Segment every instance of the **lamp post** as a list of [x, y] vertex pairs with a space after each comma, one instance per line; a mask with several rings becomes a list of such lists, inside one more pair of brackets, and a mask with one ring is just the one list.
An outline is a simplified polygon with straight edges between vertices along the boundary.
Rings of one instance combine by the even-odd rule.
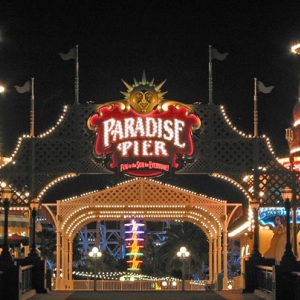
[[8, 239], [8, 216], [10, 201], [12, 194], [12, 189], [3, 182], [1, 182], [2, 204], [3, 202], [4, 211], [5, 215], [4, 222], [4, 238], [3, 247], [0, 258], [2, 263], [3, 262], [8, 263], [15, 261], [14, 260], [9, 250]]
[[32, 216], [32, 243], [30, 252], [27, 256], [33, 259], [39, 259], [39, 255], [38, 251], [36, 247], [36, 242], [35, 223], [36, 219], [37, 211], [39, 207], [39, 203], [37, 199], [35, 197], [30, 203], [31, 212]]
[[189, 258], [190, 253], [188, 252], [186, 247], [181, 247], [179, 251], [178, 253], [177, 251], [177, 257], [179, 257], [182, 262], [182, 291], [186, 290], [185, 289], [185, 260], [188, 256]]
[[251, 258], [258, 259], [262, 257], [260, 252], [259, 251], [259, 226], [258, 217], [259, 203], [256, 199], [252, 199], [254, 200], [250, 202], [250, 206], [253, 212], [254, 222], [254, 238], [253, 249], [251, 254]]
[[296, 44], [292, 46], [291, 49], [292, 52], [298, 54], [300, 54], [300, 44]]
[[88, 253], [90, 257], [94, 259], [94, 291], [98, 290], [97, 289], [97, 281], [96, 277], [97, 269], [97, 259], [99, 259], [102, 255], [103, 254], [99, 251], [98, 247], [94, 246], [96, 247], [93, 247], [91, 251]]
[[292, 251], [292, 249], [290, 239], [290, 215], [291, 203], [293, 196], [293, 192], [291, 188], [287, 187], [286, 187], [282, 190], [281, 195], [284, 201], [286, 213], [286, 243], [284, 255], [282, 257], [281, 262], [282, 264], [294, 262], [296, 261], [296, 258]]
[[[289, 168], [292, 173], [293, 171], [293, 180], [292, 187], [293, 191], [295, 189], [295, 185], [297, 180], [296, 175], [294, 172], [294, 156], [292, 150], [294, 139], [293, 129], [291, 128], [286, 128], [286, 133], [285, 137], [288, 143], [289, 149], [289, 158], [290, 164]], [[298, 255], [297, 250], [297, 204], [295, 200], [297, 200], [292, 198], [292, 212], [293, 232], [293, 247], [294, 254], [297, 258]]]

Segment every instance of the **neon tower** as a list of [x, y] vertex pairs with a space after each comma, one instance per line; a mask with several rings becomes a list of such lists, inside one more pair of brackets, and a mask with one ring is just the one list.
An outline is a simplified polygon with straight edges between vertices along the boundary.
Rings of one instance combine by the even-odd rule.
[[129, 252], [125, 255], [129, 257], [129, 260], [126, 262], [130, 265], [129, 266], [128, 270], [135, 271], [140, 270], [139, 266], [142, 262], [143, 261], [139, 258], [144, 255], [140, 251], [140, 249], [144, 247], [142, 244], [144, 240], [141, 236], [145, 232], [139, 228], [144, 226], [144, 224], [140, 223], [139, 224], [136, 220], [132, 219], [130, 223], [125, 224], [125, 228], [126, 227], [129, 229], [124, 232], [129, 236], [124, 240], [128, 243], [126, 247], [127, 248]]

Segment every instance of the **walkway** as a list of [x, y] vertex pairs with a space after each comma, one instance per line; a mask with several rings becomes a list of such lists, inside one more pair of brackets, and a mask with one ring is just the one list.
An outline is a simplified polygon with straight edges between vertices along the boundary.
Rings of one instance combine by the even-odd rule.
[[252, 294], [244, 294], [240, 291], [229, 291], [207, 292], [202, 291], [194, 292], [175, 292], [159, 291], [143, 292], [137, 291], [133, 292], [121, 291], [116, 292], [108, 291], [104, 291], [94, 292], [90, 291], [86, 292], [55, 291], [51, 291], [47, 294], [37, 294], [29, 298], [24, 298], [22, 299], [37, 300], [105, 300], [171, 300], [197, 300], [201, 299], [206, 300], [259, 300], [264, 299]]

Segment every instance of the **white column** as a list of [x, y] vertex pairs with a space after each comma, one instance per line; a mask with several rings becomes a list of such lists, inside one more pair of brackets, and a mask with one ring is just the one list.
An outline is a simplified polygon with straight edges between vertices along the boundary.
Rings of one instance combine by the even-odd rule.
[[56, 238], [56, 285], [56, 289], [62, 289], [61, 284], [60, 269], [62, 268], [61, 263], [61, 233], [58, 229], [57, 231]]
[[217, 268], [217, 246], [218, 248], [217, 241], [217, 237], [215, 236], [213, 240], [213, 268], [214, 269], [213, 272], [213, 282], [216, 282]]
[[68, 276], [69, 284], [69, 289], [73, 289], [73, 281], [72, 277], [73, 267], [73, 239], [72, 241], [69, 237], [69, 256], [68, 263], [69, 269], [68, 267], [69, 272]]
[[221, 273], [222, 269], [222, 264], [221, 266], [222, 261], [222, 257], [221, 259], [222, 253], [222, 247], [221, 234], [221, 230], [219, 227], [218, 240], [218, 261], [217, 272], [220, 273]]
[[209, 240], [209, 283], [212, 283], [213, 281], [213, 241], [211, 237]]
[[64, 290], [68, 288], [68, 243], [67, 238], [65, 234], [63, 234], [62, 237], [62, 282], [63, 284], [62, 289]]
[[228, 227], [227, 216], [224, 216], [224, 223], [223, 228], [224, 226], [223, 235], [223, 271], [224, 269], [223, 278], [223, 290], [227, 290], [228, 288], [228, 268], [227, 270], [228, 262]]
[[60, 275], [60, 271], [62, 268], [61, 260], [62, 256], [62, 248], [61, 240], [62, 242], [61, 227], [61, 206], [60, 208], [61, 201], [57, 201], [57, 205], [56, 224], [56, 233], [57, 231], [56, 238], [56, 283], [56, 289], [62, 289], [62, 281]]

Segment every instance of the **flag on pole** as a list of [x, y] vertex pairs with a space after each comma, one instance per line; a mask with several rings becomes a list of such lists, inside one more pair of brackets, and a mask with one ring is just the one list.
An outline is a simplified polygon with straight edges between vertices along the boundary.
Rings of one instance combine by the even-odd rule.
[[211, 59], [216, 59], [221, 61], [225, 59], [226, 59], [226, 58], [229, 53], [221, 53], [223, 54], [219, 53], [219, 51], [217, 49], [213, 48], [211, 48]]
[[74, 46], [72, 49], [70, 49], [68, 53], [58, 53], [61, 58], [66, 61], [68, 61], [66, 60], [76, 59], [76, 50]]
[[23, 93], [30, 92], [31, 88], [30, 87], [30, 82], [28, 81], [26, 81], [23, 86], [18, 86], [16, 85], [14, 86], [17, 92], [19, 93]]
[[79, 103], [79, 70], [78, 51], [78, 45], [76, 45], [76, 46], [71, 49], [70, 49], [68, 53], [58, 53], [62, 59], [66, 61], [69, 60], [74, 59], [75, 61], [75, 103]]
[[261, 92], [265, 94], [269, 94], [272, 90], [274, 87], [275, 86], [271, 86], [267, 87], [260, 81], [258, 81], [258, 91]]

